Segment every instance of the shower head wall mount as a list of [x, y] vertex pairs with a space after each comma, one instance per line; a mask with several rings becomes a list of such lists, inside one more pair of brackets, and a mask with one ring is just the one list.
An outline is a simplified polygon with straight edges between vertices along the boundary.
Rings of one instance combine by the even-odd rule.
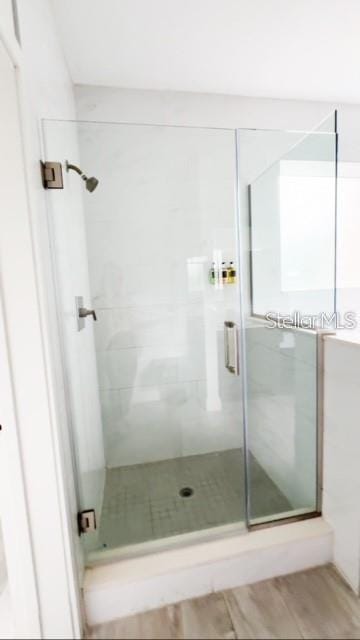
[[[63, 189], [64, 187], [62, 170], [62, 166], [61, 162], [40, 161], [40, 168], [43, 187], [46, 189]], [[86, 188], [90, 193], [94, 191], [99, 183], [99, 180], [95, 177], [87, 177], [79, 167], [66, 161], [65, 164], [65, 168], [68, 173], [71, 169], [72, 170], [79, 174], [82, 179], [85, 183]]]
[[82, 179], [85, 183], [86, 188], [90, 193], [94, 191], [98, 185], [99, 181], [96, 177], [87, 177], [81, 169], [77, 166], [66, 161], [65, 166], [67, 172], [71, 171], [72, 170], [79, 174]]

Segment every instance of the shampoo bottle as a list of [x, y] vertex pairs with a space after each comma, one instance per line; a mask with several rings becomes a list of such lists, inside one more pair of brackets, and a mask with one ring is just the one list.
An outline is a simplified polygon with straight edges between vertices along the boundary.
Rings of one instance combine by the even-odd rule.
[[232, 284], [236, 282], [236, 271], [235, 266], [233, 261], [230, 261], [229, 264], [227, 271], [228, 271], [228, 282]]

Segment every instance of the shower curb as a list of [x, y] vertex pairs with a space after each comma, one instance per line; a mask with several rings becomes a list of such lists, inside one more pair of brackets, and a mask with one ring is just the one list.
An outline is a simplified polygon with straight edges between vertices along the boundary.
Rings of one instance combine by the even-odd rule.
[[111, 563], [86, 569], [84, 584], [84, 599], [87, 622], [91, 626], [210, 593], [244, 585], [329, 563], [333, 561], [333, 536], [331, 527], [320, 517], [309, 520], [247, 533], [233, 537], [160, 552], [145, 556]]

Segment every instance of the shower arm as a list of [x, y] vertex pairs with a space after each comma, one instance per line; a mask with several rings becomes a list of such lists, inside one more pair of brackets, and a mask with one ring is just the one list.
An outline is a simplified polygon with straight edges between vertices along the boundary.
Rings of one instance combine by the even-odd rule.
[[99, 182], [99, 180], [93, 176], [91, 177], [87, 177], [83, 171], [76, 165], [69, 163], [66, 159], [65, 168], [66, 166], [66, 170], [68, 173], [71, 169], [72, 170], [79, 174], [81, 178], [85, 183], [86, 185], [86, 189], [91, 193], [95, 190]]
[[80, 176], [82, 176], [84, 175], [81, 169], [75, 165], [70, 163], [66, 161], [66, 171], [73, 170], [77, 172]]

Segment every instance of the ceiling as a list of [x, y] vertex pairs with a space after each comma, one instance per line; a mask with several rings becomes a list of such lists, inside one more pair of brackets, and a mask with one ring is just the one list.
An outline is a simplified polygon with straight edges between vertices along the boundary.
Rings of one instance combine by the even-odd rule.
[[75, 83], [149, 89], [223, 93], [243, 95], [353, 102], [360, 102], [360, 0], [51, 0], [68, 64]]

